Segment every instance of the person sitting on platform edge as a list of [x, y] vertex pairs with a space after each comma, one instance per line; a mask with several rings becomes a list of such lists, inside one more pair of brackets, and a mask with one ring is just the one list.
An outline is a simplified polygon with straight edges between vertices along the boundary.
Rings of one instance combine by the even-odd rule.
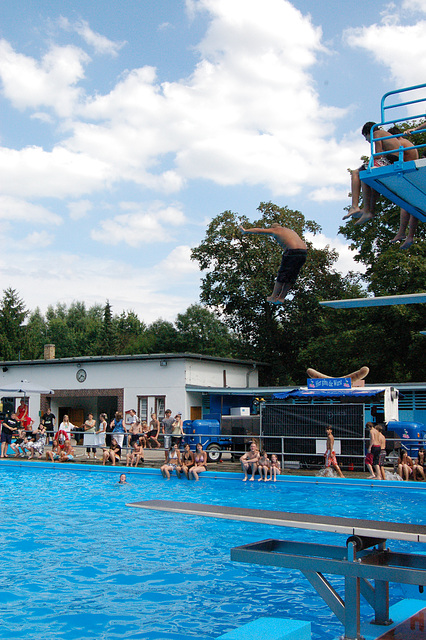
[[267, 297], [267, 301], [273, 304], [283, 304], [286, 296], [294, 286], [300, 271], [307, 258], [307, 246], [297, 233], [289, 228], [283, 227], [277, 223], [273, 223], [270, 228], [257, 228], [245, 229], [240, 225], [240, 229], [243, 234], [264, 234], [273, 236], [278, 243], [284, 248], [281, 264], [279, 268], [274, 288], [270, 296]]
[[[355, 224], [363, 224], [374, 217], [375, 213], [375, 209], [378, 193], [368, 185], [360, 181], [359, 174], [360, 170], [367, 169], [368, 164], [364, 164], [358, 169], [351, 171], [351, 181], [352, 203], [348, 213], [342, 218], [345, 219], [354, 216], [360, 218]], [[387, 154], [374, 158], [374, 167], [386, 166], [395, 162], [399, 159], [398, 151], [402, 145], [404, 148], [404, 161], [414, 160], [418, 158], [418, 152], [414, 149], [409, 149], [415, 145], [400, 138], [392, 138], [381, 140], [379, 138], [386, 138], [392, 132], [387, 132], [380, 129], [375, 129], [373, 134], [375, 142], [375, 153], [379, 153], [382, 151], [395, 151], [395, 154]], [[377, 123], [371, 122], [366, 122], [362, 129], [362, 134], [369, 143], [371, 139], [371, 128]], [[363, 198], [363, 210], [359, 206], [359, 198], [362, 187]], [[403, 211], [408, 217], [408, 213], [401, 209], [401, 221], [404, 216]], [[406, 246], [401, 246], [401, 248], [409, 248]]]

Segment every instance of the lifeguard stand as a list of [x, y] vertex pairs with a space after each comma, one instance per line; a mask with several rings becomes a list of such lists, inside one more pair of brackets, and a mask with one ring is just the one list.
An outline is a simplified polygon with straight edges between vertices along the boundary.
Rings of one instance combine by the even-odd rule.
[[[426, 158], [405, 162], [403, 158], [404, 147], [399, 148], [399, 159], [395, 163], [382, 167], [374, 167], [374, 159], [379, 155], [395, 154], [395, 151], [375, 153], [374, 145], [373, 132], [379, 127], [405, 122], [414, 119], [426, 118], [426, 84], [421, 84], [386, 93], [381, 99], [381, 122], [372, 127], [371, 144], [371, 154], [368, 168], [360, 173], [360, 179], [372, 188], [420, 220], [426, 223]], [[421, 112], [413, 116], [389, 120], [389, 112], [396, 109], [415, 104], [422, 104]], [[416, 98], [410, 100], [388, 103], [391, 96], [409, 93]], [[390, 135], [380, 139], [382, 140], [397, 138], [398, 135]], [[414, 147], [421, 150], [426, 144], [418, 144]], [[417, 133], [426, 132], [426, 122], [425, 128], [417, 131]]]

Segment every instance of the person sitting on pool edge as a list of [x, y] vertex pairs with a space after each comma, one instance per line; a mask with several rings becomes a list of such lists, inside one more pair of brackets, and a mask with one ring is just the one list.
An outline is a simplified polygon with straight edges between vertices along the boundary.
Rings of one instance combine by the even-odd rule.
[[267, 454], [265, 450], [260, 451], [260, 456], [258, 464], [258, 469], [260, 477], [258, 480], [259, 482], [263, 480], [266, 482], [272, 478], [268, 478], [268, 473], [270, 470], [270, 461]]
[[59, 462], [63, 463], [67, 462], [71, 462], [75, 460], [75, 452], [73, 448], [72, 447], [70, 440], [67, 440], [64, 445], [64, 448], [59, 458]]
[[194, 458], [194, 465], [189, 470], [189, 478], [193, 478], [197, 481], [199, 481], [199, 473], [206, 471], [207, 459], [207, 453], [204, 451], [201, 443], [197, 443]]
[[250, 445], [250, 450], [242, 456], [241, 456], [240, 460], [244, 474], [243, 481], [246, 482], [248, 478], [248, 470], [251, 469], [251, 474], [250, 481], [254, 481], [254, 476], [258, 467], [258, 463], [260, 458], [260, 455], [256, 445], [253, 441]]
[[167, 455], [167, 461], [162, 465], [160, 469], [162, 474], [164, 478], [170, 479], [171, 472], [176, 471], [177, 476], [180, 477], [181, 459], [178, 445], [174, 444], [171, 449], [168, 450]]
[[137, 467], [140, 461], [144, 462], [144, 453], [143, 440], [144, 440], [143, 436], [139, 436], [139, 440], [133, 442], [131, 451], [128, 452], [126, 456], [126, 466]]
[[109, 459], [114, 467], [116, 465], [116, 461], [120, 462], [121, 456], [121, 448], [116, 439], [112, 436], [111, 444], [109, 449], [103, 449], [103, 464], [104, 466]]
[[272, 454], [271, 457], [271, 462], [270, 471], [271, 481], [273, 478], [273, 482], [276, 482], [276, 477], [278, 473], [278, 476], [281, 472], [281, 464], [276, 454]]
[[187, 479], [189, 479], [189, 469], [194, 466], [194, 455], [190, 448], [190, 444], [185, 444], [184, 451], [181, 457], [181, 464], [178, 468], [178, 475], [183, 471]]

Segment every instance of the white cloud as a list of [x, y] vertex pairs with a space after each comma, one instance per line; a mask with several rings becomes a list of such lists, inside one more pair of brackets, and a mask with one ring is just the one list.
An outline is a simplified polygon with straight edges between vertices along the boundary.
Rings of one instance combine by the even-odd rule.
[[93, 31], [85, 20], [81, 20], [71, 24], [66, 18], [62, 18], [60, 22], [62, 27], [75, 31], [79, 35], [80, 35], [85, 42], [94, 49], [97, 54], [107, 54], [116, 57], [126, 43], [125, 41], [119, 42], [115, 42], [100, 34]]
[[88, 200], [81, 200], [77, 201], [74, 201], [67, 204], [70, 214], [70, 218], [73, 220], [78, 220], [85, 217], [88, 212], [92, 209], [92, 203]]
[[23, 221], [34, 224], [52, 224], [57, 225], [61, 224], [62, 220], [59, 216], [53, 213], [43, 206], [33, 204], [17, 198], [13, 198], [5, 195], [0, 195], [0, 220], [19, 221]]
[[[198, 272], [177, 274], [175, 265], [166, 258], [160, 269], [157, 265], [141, 268], [136, 268], [120, 259], [118, 252], [117, 259], [112, 259], [107, 255], [103, 256], [101, 270], [98, 257], [86, 256], [83, 261], [80, 256], [70, 252], [62, 253], [53, 249], [48, 252], [29, 253], [21, 242], [21, 247], [6, 248], [0, 255], [0, 275], [1, 281], [16, 289], [28, 308], [33, 310], [38, 306], [44, 313], [49, 305], [59, 302], [69, 305], [75, 300], [84, 300], [87, 306], [95, 304], [105, 304], [107, 297], [111, 304], [115, 313], [131, 309], [135, 311], [141, 319], [148, 323], [160, 318], [173, 321], [176, 316], [196, 301], [193, 292], [198, 290], [199, 276]], [[165, 264], [170, 265], [166, 270]]]
[[402, 6], [402, 10], [405, 11], [419, 11], [425, 13], [426, 13], [426, 0], [403, 0]]
[[[154, 68], [147, 66], [126, 72], [109, 93], [86, 96], [80, 86], [89, 58], [80, 48], [52, 46], [41, 61], [17, 53], [4, 41], [0, 74], [3, 78], [5, 95], [19, 108], [34, 108], [39, 115], [41, 106], [52, 108], [62, 117], [61, 132], [67, 132], [51, 151], [42, 150], [32, 154], [31, 163], [24, 172], [20, 171], [29, 158], [27, 148], [15, 152], [18, 156], [4, 180], [7, 189], [18, 189], [16, 175], [24, 175], [27, 195], [68, 194], [76, 197], [126, 181], [163, 193], [177, 192], [192, 180], [203, 179], [221, 185], [263, 185], [275, 196], [295, 195], [303, 189], [315, 190], [346, 183], [347, 177], [342, 167], [352, 166], [360, 154], [354, 147], [332, 137], [336, 121], [344, 116], [347, 110], [322, 104], [311, 75], [312, 68], [326, 52], [321, 40], [321, 30], [287, 0], [200, 0], [187, 3], [190, 11], [206, 11], [210, 20], [205, 36], [198, 45], [199, 62], [190, 76], [179, 81], [159, 83]], [[92, 33], [87, 23], [77, 23]], [[76, 27], [65, 20], [68, 29]]]
[[167, 273], [167, 279], [174, 278], [179, 278], [184, 274], [190, 274], [199, 273], [199, 268], [196, 261], [191, 260], [191, 256], [192, 248], [186, 245], [181, 245], [173, 249], [166, 259], [161, 262], [155, 269], [160, 273]]
[[47, 246], [52, 244], [53, 240], [52, 235], [46, 231], [34, 231], [26, 237], [23, 241], [24, 245], [28, 245], [40, 248], [41, 249]]
[[308, 241], [312, 243], [315, 248], [322, 249], [326, 247], [331, 247], [338, 252], [339, 258], [333, 267], [344, 275], [351, 271], [364, 273], [365, 269], [364, 265], [357, 262], [353, 259], [357, 252], [351, 250], [348, 244], [344, 243], [339, 237], [327, 237], [324, 233], [316, 234], [308, 233], [304, 235]]
[[[344, 189], [337, 189], [331, 186], [329, 187], [323, 187], [315, 190], [310, 193], [310, 199], [317, 202], [332, 201], [338, 201], [348, 197], [349, 183], [348, 188]], [[348, 184], [349, 182], [349, 176], [348, 178]]]
[[84, 77], [84, 65], [91, 59], [84, 51], [72, 45], [60, 46], [52, 45], [40, 62], [28, 56], [15, 52], [9, 43], [2, 39], [0, 43], [0, 77], [2, 81], [4, 95], [19, 109], [50, 107], [61, 117], [68, 117], [73, 113], [83, 91], [75, 86]]
[[118, 215], [113, 218], [100, 221], [98, 228], [92, 230], [91, 235], [93, 239], [106, 244], [113, 245], [124, 243], [134, 248], [143, 244], [171, 242], [174, 238], [170, 228], [181, 226], [185, 221], [185, 217], [179, 205], [169, 206], [156, 202], [145, 207], [137, 203], [121, 203], [121, 209], [130, 212]]
[[40, 147], [32, 146], [17, 150], [4, 147], [0, 147], [0, 192], [8, 195], [32, 198], [45, 197], [64, 197], [71, 196], [76, 197], [107, 187], [112, 177], [112, 167], [87, 153], [79, 153], [71, 151], [59, 146], [49, 152]]
[[[388, 68], [389, 72], [397, 87], [406, 87], [424, 83], [426, 75], [426, 20], [420, 20], [411, 25], [401, 24], [399, 12], [395, 9], [395, 13], [387, 14], [381, 24], [376, 24], [366, 27], [347, 30], [345, 34], [346, 41], [350, 46], [364, 49], [372, 54], [377, 62]], [[426, 12], [426, 2], [415, 2], [411, 0], [407, 7], [422, 7]], [[418, 114], [418, 105], [413, 112]]]

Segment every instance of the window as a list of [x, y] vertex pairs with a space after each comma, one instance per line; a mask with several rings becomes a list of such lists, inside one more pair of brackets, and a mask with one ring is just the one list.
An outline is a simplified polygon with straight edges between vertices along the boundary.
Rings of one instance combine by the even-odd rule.
[[165, 396], [138, 396], [138, 408], [137, 413], [141, 420], [145, 420], [149, 422], [152, 413], [156, 413], [158, 418], [163, 418], [165, 411]]

